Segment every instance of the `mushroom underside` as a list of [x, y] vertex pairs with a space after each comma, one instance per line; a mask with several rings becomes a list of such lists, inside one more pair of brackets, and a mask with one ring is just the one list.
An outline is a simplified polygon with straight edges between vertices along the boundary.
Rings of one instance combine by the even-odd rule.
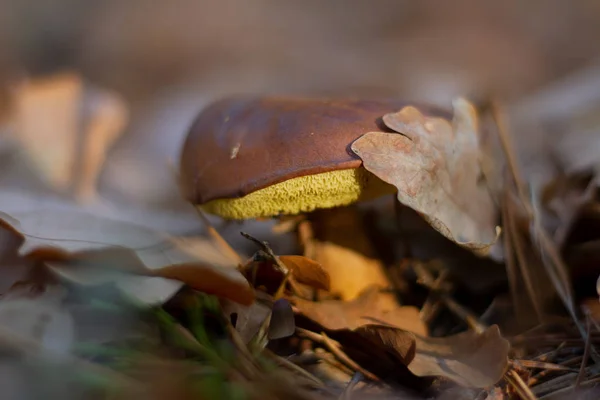
[[272, 217], [282, 215], [291, 215], [309, 212], [319, 209], [349, 205], [356, 202], [370, 200], [388, 194], [396, 193], [395, 187], [384, 182], [363, 168], [357, 168], [337, 170], [294, 178], [267, 187], [253, 192], [243, 197], [218, 199], [206, 203], [201, 206], [204, 211], [229, 219], [239, 220], [244, 219]]

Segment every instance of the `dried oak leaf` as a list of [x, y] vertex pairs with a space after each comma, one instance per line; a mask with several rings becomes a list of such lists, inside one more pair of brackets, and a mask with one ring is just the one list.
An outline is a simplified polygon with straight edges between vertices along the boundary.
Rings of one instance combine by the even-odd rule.
[[398, 187], [398, 200], [421, 214], [432, 226], [446, 237], [462, 246], [477, 252], [484, 252], [494, 244], [499, 233], [495, 224], [497, 210], [483, 176], [480, 164], [478, 122], [475, 108], [467, 101], [460, 98], [453, 101], [454, 117], [451, 123], [445, 119], [425, 116], [415, 107], [408, 106], [398, 112], [385, 115], [383, 119], [386, 125], [398, 133], [370, 132], [363, 135], [352, 144], [352, 150], [361, 158], [366, 169], [388, 183]]
[[[51, 269], [62, 276], [82, 284], [97, 284], [113, 282], [126, 294], [144, 303], [159, 303], [167, 300], [184, 284], [201, 291], [230, 299], [243, 304], [251, 304], [254, 299], [254, 292], [248, 282], [236, 268], [236, 263], [220, 252], [216, 246], [205, 238], [173, 237], [130, 223], [108, 219], [74, 209], [50, 209], [18, 210], [9, 214], [0, 213], [0, 227], [10, 231], [23, 241], [18, 252], [23, 256], [45, 262]], [[2, 211], [9, 211], [3, 206]]]
[[376, 324], [399, 328], [427, 336], [427, 328], [420, 318], [418, 309], [411, 306], [399, 306], [396, 302], [391, 302], [387, 294], [382, 292], [376, 287], [370, 287], [357, 298], [351, 301], [329, 300], [314, 302], [294, 297], [295, 306], [303, 315], [329, 330], [337, 330], [346, 329], [353, 330], [365, 325]]
[[501, 336], [500, 331], [497, 325], [493, 325], [481, 333], [469, 331], [442, 338], [431, 338], [415, 335], [416, 343], [416, 352], [414, 358], [408, 367], [411, 372], [418, 376], [442, 376], [452, 380], [463, 386], [482, 388], [494, 385], [501, 379], [508, 365], [508, 356], [510, 348], [509, 342]]

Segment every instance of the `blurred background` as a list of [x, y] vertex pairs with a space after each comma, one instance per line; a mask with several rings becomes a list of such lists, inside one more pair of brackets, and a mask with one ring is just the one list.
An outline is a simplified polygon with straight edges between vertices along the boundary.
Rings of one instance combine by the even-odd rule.
[[[39, 112], [42, 103], [57, 106], [57, 97], [80, 113], [107, 114], [118, 121], [112, 129], [118, 131], [104, 142], [97, 165], [97, 187], [102, 196], [151, 207], [182, 207], [174, 177], [180, 145], [195, 114], [212, 98], [235, 93], [271, 93], [318, 96], [392, 96], [449, 106], [450, 99], [458, 94], [476, 97], [494, 96], [511, 104], [594, 62], [600, 51], [600, 2], [591, 0], [482, 1], [478, 0], [433, 1], [375, 0], [292, 1], [262, 0], [172, 0], [167, 2], [56, 0], [2, 0], [0, 19], [0, 65], [1, 115], [12, 135], [27, 137], [18, 130], [30, 130], [25, 148], [52, 131], [66, 129], [56, 122], [57, 114]], [[22, 93], [50, 90], [47, 82], [55, 82], [57, 87], [91, 87], [92, 105], [82, 106], [90, 96], [51, 95], [39, 104]], [[32, 153], [44, 153], [69, 139], [49, 141]], [[65, 155], [45, 162], [55, 165], [65, 162]], [[70, 124], [72, 130], [81, 130], [81, 124]], [[64, 155], [77, 150], [62, 150]]]

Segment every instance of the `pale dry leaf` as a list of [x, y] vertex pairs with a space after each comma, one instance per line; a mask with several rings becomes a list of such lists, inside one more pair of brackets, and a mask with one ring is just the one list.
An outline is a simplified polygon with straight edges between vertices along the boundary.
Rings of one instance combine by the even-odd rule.
[[439, 232], [460, 245], [478, 252], [483, 252], [496, 242], [498, 234], [495, 222], [497, 210], [483, 176], [480, 164], [481, 157], [478, 141], [478, 121], [474, 107], [464, 99], [458, 99], [453, 102], [454, 116], [452, 123], [444, 119], [425, 116], [415, 107], [409, 106], [395, 113], [384, 115], [385, 125], [399, 133], [370, 132], [363, 135], [352, 144], [352, 149], [362, 160], [365, 168], [383, 180], [397, 187], [399, 201], [417, 211]]
[[9, 161], [8, 171], [0, 167], [0, 185], [3, 189], [0, 193], [0, 212], [9, 213], [36, 210], [47, 210], [51, 213], [55, 210], [69, 211], [76, 210], [83, 211], [101, 217], [131, 223], [149, 229], [168, 233], [178, 236], [186, 235], [192, 232], [203, 232], [203, 224], [197, 217], [197, 213], [191, 206], [187, 209], [181, 210], [174, 210], [167, 208], [149, 208], [131, 203], [124, 203], [115, 199], [103, 198], [96, 202], [88, 203], [82, 203], [39, 187], [39, 183], [27, 181], [33, 177], [24, 177], [20, 174], [22, 165], [16, 165]]
[[83, 142], [82, 149], [78, 156], [80, 167], [78, 177], [74, 186], [74, 195], [79, 201], [86, 202], [97, 200], [97, 180], [106, 159], [107, 153], [118, 138], [123, 134], [125, 126], [128, 120], [128, 109], [124, 101], [115, 94], [94, 88], [88, 90], [85, 102], [87, 106], [86, 119], [88, 120], [83, 133]]
[[[163, 304], [173, 297], [181, 288], [184, 282], [176, 280], [171, 280], [158, 277], [150, 277], [121, 274], [112, 280], [117, 288], [124, 294], [131, 299], [143, 305], [158, 305]], [[56, 271], [61, 267], [55, 264], [51, 267]], [[64, 272], [68, 267], [62, 267], [63, 276], [65, 276]]]
[[84, 90], [84, 84], [82, 79], [77, 73], [65, 72], [47, 77], [36, 79], [25, 79], [13, 85], [11, 98], [13, 113], [12, 120], [13, 134], [38, 174], [53, 187], [61, 191], [67, 190], [72, 182], [74, 177], [80, 116], [79, 108]]
[[263, 292], [257, 292], [257, 301], [250, 305], [243, 305], [224, 299], [220, 300], [221, 308], [224, 314], [232, 323], [242, 339], [245, 343], [249, 343], [259, 332], [267, 322], [267, 336], [269, 340], [273, 340], [291, 336], [295, 331], [295, 320], [292, 308], [288, 301], [285, 299], [274, 300], [271, 296]]
[[365, 325], [379, 324], [402, 329], [423, 335], [427, 335], [427, 328], [420, 318], [419, 311], [416, 307], [399, 305], [395, 302], [390, 302], [386, 293], [382, 293], [377, 287], [371, 287], [365, 291], [357, 298], [351, 301], [325, 300], [318, 302], [314, 302], [294, 297], [294, 302], [300, 313], [327, 329], [332, 330], [348, 329], [352, 330]]
[[[136, 308], [120, 304], [114, 307], [107, 306], [102, 302], [96, 304], [91, 296], [86, 297], [89, 293], [84, 290], [77, 302], [68, 301], [64, 306], [74, 320], [78, 342], [89, 344], [105, 344], [128, 340], [143, 340], [156, 343], [160, 342], [160, 331], [157, 326], [144, 319]], [[111, 297], [112, 293], [108, 293], [108, 303]]]
[[34, 298], [22, 298], [0, 301], [0, 325], [6, 331], [18, 337], [23, 338], [39, 344], [41, 348], [57, 354], [68, 354], [75, 340], [75, 323], [69, 312], [62, 308], [61, 304], [62, 292], [50, 290]]
[[272, 298], [268, 295], [262, 292], [257, 292], [257, 301], [250, 305], [244, 305], [225, 299], [220, 299], [221, 308], [225, 316], [230, 319], [236, 330], [240, 335], [244, 343], [249, 343], [258, 332], [266, 319], [270, 318], [273, 302]]
[[272, 308], [271, 320], [270, 320], [268, 332], [268, 337], [270, 340], [274, 340], [292, 336], [296, 330], [294, 313], [290, 303], [285, 299], [282, 298], [275, 301]]
[[416, 352], [414, 358], [408, 367], [411, 372], [418, 376], [443, 376], [463, 386], [470, 387], [484, 388], [496, 384], [503, 376], [508, 366], [508, 356], [510, 348], [509, 342], [501, 336], [500, 331], [497, 325], [493, 325], [480, 334], [472, 331], [463, 332], [452, 336], [440, 338], [431, 338], [415, 335], [416, 341]]
[[329, 242], [313, 241], [312, 248], [314, 260], [322, 266], [330, 278], [330, 290], [331, 294], [337, 295], [344, 300], [351, 300], [356, 298], [366, 289], [371, 286], [377, 286], [383, 288], [392, 287], [386, 275], [385, 275], [383, 266], [380, 260], [367, 257], [354, 250]]
[[70, 71], [62, 71], [53, 75], [32, 79], [24, 79], [13, 86], [11, 96], [13, 113], [11, 122], [12, 128], [12, 135], [38, 175], [51, 187], [61, 192], [71, 192], [78, 200], [85, 201], [94, 200], [96, 195], [96, 182], [107, 153], [117, 138], [121, 136], [128, 118], [128, 110], [123, 100], [115, 94], [90, 85], [77, 73]]
[[113, 280], [129, 294], [143, 301], [167, 299], [177, 291], [184, 283], [195, 289], [219, 296], [223, 296], [245, 304], [252, 303], [254, 296], [253, 291], [246, 280], [237, 269], [236, 263], [220, 252], [214, 244], [206, 238], [174, 237], [133, 224], [100, 217], [74, 209], [36, 210], [12, 212], [6, 219], [4, 214], [0, 215], [3, 227], [20, 236], [23, 242], [19, 250], [21, 255], [45, 261], [56, 271], [81, 283], [96, 284]]

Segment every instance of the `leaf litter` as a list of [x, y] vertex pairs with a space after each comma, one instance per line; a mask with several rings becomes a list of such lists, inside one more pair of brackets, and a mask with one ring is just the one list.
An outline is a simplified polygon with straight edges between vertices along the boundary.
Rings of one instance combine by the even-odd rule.
[[423, 335], [427, 335], [427, 328], [420, 319], [419, 311], [416, 307], [408, 306], [401, 307], [394, 303], [376, 287], [371, 287], [366, 290], [357, 298], [351, 301], [333, 300], [325, 300], [318, 302], [309, 301], [294, 297], [293, 302], [301, 314], [309, 318], [325, 328], [330, 330], [345, 329], [355, 329], [368, 324], [380, 324], [403, 329]]
[[375, 253], [372, 241], [364, 231], [365, 227], [358, 209], [351, 207], [344, 207], [335, 209], [312, 212], [313, 218], [309, 221], [302, 221], [298, 226], [299, 241], [303, 247], [303, 255], [319, 263], [330, 277], [330, 288], [328, 293], [319, 293], [326, 297], [330, 295], [346, 300], [353, 300], [369, 287], [376, 286], [383, 288], [391, 288], [391, 283], [384, 264]]
[[50, 268], [63, 276], [80, 283], [97, 284], [114, 281], [127, 293], [145, 302], [153, 303], [167, 300], [185, 283], [197, 289], [224, 296], [245, 304], [251, 303], [254, 298], [253, 292], [246, 280], [237, 269], [237, 265], [221, 252], [216, 245], [204, 238], [174, 237], [132, 224], [103, 218], [74, 209], [70, 211], [36, 210], [14, 212], [2, 218], [4, 228], [16, 235], [22, 241], [19, 251], [21, 256], [47, 263]]
[[[508, 324], [486, 326], [480, 318], [492, 301], [506, 294], [506, 288], [495, 288], [483, 296], [474, 294], [436, 258], [436, 247], [431, 247], [431, 260], [441, 265], [434, 274], [415, 267], [415, 262], [388, 263], [374, 250], [364, 251], [367, 227], [361, 222], [348, 223], [339, 213], [332, 232], [354, 237], [356, 248], [343, 241], [299, 235], [299, 254], [278, 254], [278, 244], [255, 239], [260, 248], [253, 257], [240, 263], [216, 238], [172, 235], [126, 219], [107, 218], [75, 204], [45, 197], [31, 202], [8, 201], [11, 193], [3, 192], [0, 205], [3, 234], [17, 251], [2, 256], [31, 264], [20, 280], [36, 280], [35, 288], [20, 297], [18, 288], [28, 283], [17, 282], [0, 300], [1, 345], [37, 357], [47, 348], [58, 349], [83, 375], [115, 384], [124, 396], [208, 398], [237, 398], [242, 393], [249, 398], [313, 398], [392, 397], [527, 399], [555, 395], [574, 395], [594, 386], [600, 379], [594, 349], [599, 343], [597, 317], [589, 311], [584, 329], [575, 308], [576, 297], [559, 250], [568, 255], [595, 254], [588, 221], [598, 203], [596, 162], [588, 153], [575, 172], [568, 168], [546, 186], [533, 181], [526, 195], [522, 177], [512, 171], [512, 178], [486, 183], [491, 175], [504, 176], [512, 161], [494, 159], [480, 143], [481, 120], [472, 105], [461, 98], [454, 102], [454, 120], [432, 119], [413, 105], [382, 117], [387, 126], [397, 133], [367, 132], [351, 146], [369, 171], [398, 187], [398, 201], [415, 210], [446, 238], [479, 254], [500, 245], [508, 260], [516, 259], [517, 267], [511, 286], [523, 278], [521, 288], [548, 281], [559, 294], [573, 320], [548, 317], [565, 313], [543, 298], [532, 329], [503, 337]], [[95, 197], [95, 181], [107, 149], [118, 135], [123, 115], [107, 105], [89, 129], [105, 139], [84, 141], [84, 184], [71, 182], [64, 166], [74, 156], [63, 148], [66, 162], [44, 172], [48, 162], [38, 147], [27, 147], [31, 138], [24, 133], [21, 143], [41, 174], [58, 189], [68, 181], [77, 186], [75, 197], [80, 200]], [[135, 325], [136, 336], [119, 327], [93, 336], [93, 323], [126, 324], [127, 318], [158, 329], [159, 335]], [[588, 187], [569, 186], [582, 171], [591, 170], [592, 178]], [[124, 308], [136, 311], [102, 320], [92, 310], [99, 307], [109, 314]], [[553, 278], [543, 280], [531, 262], [536, 259]], [[497, 216], [502, 208], [502, 231], [510, 240], [498, 241]], [[71, 108], [77, 95], [68, 89], [62, 106]], [[509, 191], [511, 206], [507, 208], [496, 195]], [[523, 307], [523, 297], [512, 297], [512, 312]], [[592, 268], [586, 275], [595, 283], [599, 272]], [[93, 303], [100, 296], [100, 304], [78, 304], [82, 297]], [[525, 291], [531, 297], [538, 297], [538, 289]], [[586, 124], [587, 143], [594, 138]], [[306, 226], [320, 221], [301, 221]], [[81, 316], [93, 315], [91, 323]], [[562, 159], [575, 160], [572, 153]]]
[[294, 300], [299, 312], [334, 334], [336, 330], [349, 330], [391, 353], [416, 376], [443, 376], [465, 386], [482, 388], [493, 385], [501, 379], [508, 365], [509, 342], [501, 336], [498, 326], [493, 326], [480, 333], [470, 331], [443, 338], [435, 338], [427, 337], [427, 328], [420, 319], [419, 311], [414, 307], [405, 307], [385, 305], [377, 298], [378, 291], [374, 288], [352, 302], [331, 301], [311, 302], [299, 299]]

